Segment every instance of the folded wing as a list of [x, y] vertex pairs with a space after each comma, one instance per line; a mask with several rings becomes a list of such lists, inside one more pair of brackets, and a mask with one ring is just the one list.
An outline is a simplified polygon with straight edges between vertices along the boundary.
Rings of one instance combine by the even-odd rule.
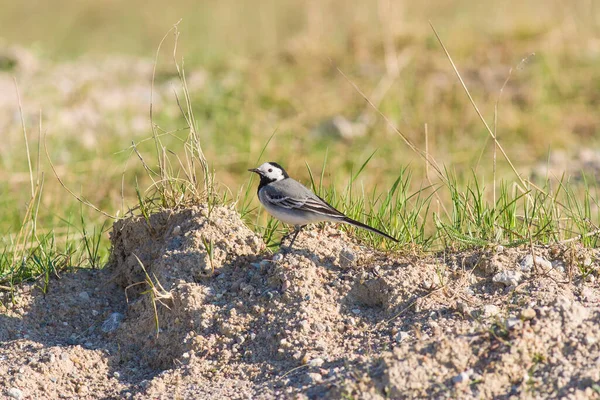
[[308, 196], [300, 198], [293, 198], [288, 196], [284, 196], [274, 193], [267, 192], [266, 196], [269, 202], [284, 208], [317, 213], [325, 216], [342, 219], [346, 216], [328, 204], [322, 199], [311, 192], [312, 196]]

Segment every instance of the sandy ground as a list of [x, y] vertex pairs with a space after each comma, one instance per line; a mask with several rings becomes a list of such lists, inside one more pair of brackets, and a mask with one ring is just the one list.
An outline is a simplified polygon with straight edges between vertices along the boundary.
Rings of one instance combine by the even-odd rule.
[[12, 299], [5, 293], [0, 318], [0, 396], [19, 399], [96, 398], [222, 399], [337, 398], [369, 399], [398, 398], [598, 398], [600, 391], [600, 292], [597, 281], [599, 253], [574, 244], [529, 248], [493, 248], [431, 255], [386, 253], [367, 248], [332, 226], [316, 227], [301, 234], [292, 252], [272, 254], [232, 209], [199, 207], [153, 215], [149, 221], [137, 218], [116, 222], [112, 234], [113, 251], [110, 265], [99, 271], [81, 270], [52, 279], [45, 295], [36, 284], [21, 287]]

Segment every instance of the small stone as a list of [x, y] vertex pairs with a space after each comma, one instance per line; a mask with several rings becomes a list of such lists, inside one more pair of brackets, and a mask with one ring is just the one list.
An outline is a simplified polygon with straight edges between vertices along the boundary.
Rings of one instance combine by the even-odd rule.
[[67, 344], [72, 345], [74, 345], [73, 346], [78, 344], [78, 340], [77, 335], [73, 333], [73, 334], [69, 335], [71, 336], [67, 339]]
[[552, 263], [546, 259], [540, 256], [535, 256], [535, 258], [534, 259], [536, 264], [544, 270], [546, 271], [552, 269]]
[[252, 285], [248, 284], [243, 284], [241, 287], [241, 291], [246, 294], [252, 293], [254, 291], [254, 287]]
[[506, 329], [511, 330], [519, 330], [523, 327], [523, 323], [520, 319], [516, 318], [508, 318], [505, 323], [505, 325]]
[[243, 344], [245, 341], [246, 340], [244, 336], [242, 335], [238, 335], [240, 336], [237, 336], [235, 340], [236, 340], [236, 343], [241, 344]]
[[322, 358], [316, 358], [309, 361], [308, 364], [311, 367], [321, 367], [324, 363], [324, 359]]
[[506, 286], [517, 286], [522, 278], [522, 273], [517, 271], [504, 270], [506, 271], [501, 271], [496, 274], [492, 277], [493, 282], [502, 284]]
[[280, 253], [275, 254], [272, 258], [272, 261], [277, 262], [283, 259], [283, 255]]
[[353, 309], [352, 308], [352, 313], [356, 315], [357, 315], [361, 314], [361, 310], [357, 308]]
[[90, 300], [90, 295], [85, 291], [83, 291], [79, 293], [78, 296], [82, 301], [86, 301], [86, 302]]
[[22, 399], [23, 397], [23, 393], [20, 389], [16, 388], [11, 388], [7, 391], [7, 395], [12, 398], [17, 399]]
[[501, 309], [497, 306], [492, 304], [488, 304], [483, 307], [483, 317], [487, 318], [492, 317], [499, 314]]
[[520, 265], [522, 271], [524, 272], [528, 272], [532, 270], [533, 266], [533, 258], [531, 254], [528, 254], [521, 260]]
[[532, 308], [526, 308], [521, 311], [521, 318], [524, 320], [530, 320], [536, 317], [536, 313], [534, 309]]
[[351, 268], [354, 266], [356, 259], [356, 255], [350, 249], [346, 248], [344, 248], [340, 253], [339, 260], [340, 258], [340, 266], [343, 268]]
[[117, 371], [116, 370], [113, 374], [113, 376], [115, 379], [119, 379], [120, 377], [120, 373]]
[[124, 315], [120, 313], [116, 312], [110, 314], [108, 318], [104, 321], [101, 328], [104, 333], [109, 333], [115, 331], [120, 325], [120, 324], [124, 318]]
[[285, 292], [290, 288], [291, 284], [289, 280], [285, 280], [282, 284], [281, 290], [283, 291], [281, 292]]
[[455, 384], [459, 384], [464, 382], [468, 382], [470, 379], [470, 375], [469, 371], [473, 371], [471, 370], [468, 371], [464, 371], [457, 375], [452, 378], [452, 382]]
[[312, 373], [308, 373], [307, 375], [311, 384], [317, 384], [322, 382], [323, 378], [321, 374], [320, 373], [316, 373], [310, 372]]
[[310, 330], [310, 322], [307, 320], [302, 320], [300, 323], [300, 328], [301, 326], [302, 331], [307, 332], [311, 331]]
[[563, 261], [557, 260], [552, 263], [552, 267], [557, 271], [561, 273], [564, 273], [565, 271], [565, 266]]
[[91, 311], [92, 315], [93, 316], [95, 317], [99, 315], [99, 312], [97, 310], [93, 310]]
[[182, 358], [186, 359], [190, 358], [190, 354], [188, 352], [184, 352], [182, 355]]
[[471, 311], [469, 306], [465, 303], [461, 302], [457, 302], [456, 308], [461, 314], [466, 315], [470, 314]]
[[178, 225], [177, 225], [173, 228], [172, 235], [175, 236], [179, 236], [181, 233], [181, 227]]
[[500, 253], [504, 251], [504, 246], [500, 245], [497, 245], [495, 249], [497, 253]]
[[260, 268], [262, 271], [266, 271], [270, 264], [270, 260], [262, 259], [259, 264]]
[[552, 263], [540, 256], [533, 257], [530, 253], [521, 260], [520, 265], [522, 271], [527, 272], [531, 271], [535, 264], [536, 265], [544, 270], [548, 270], [552, 268]]
[[400, 331], [396, 336], [395, 340], [397, 341], [395, 342], [401, 343], [410, 338], [410, 334], [409, 333], [404, 331]]

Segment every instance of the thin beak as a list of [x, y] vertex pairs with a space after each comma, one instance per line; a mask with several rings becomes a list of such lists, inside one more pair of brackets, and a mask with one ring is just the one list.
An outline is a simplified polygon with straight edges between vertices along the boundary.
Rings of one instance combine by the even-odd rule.
[[261, 173], [259, 172], [258, 168], [251, 168], [253, 169], [248, 169], [249, 172], [253, 172], [259, 174]]

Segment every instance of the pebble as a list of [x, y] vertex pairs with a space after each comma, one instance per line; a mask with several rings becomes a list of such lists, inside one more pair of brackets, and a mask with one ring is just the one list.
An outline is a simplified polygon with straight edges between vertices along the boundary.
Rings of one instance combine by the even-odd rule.
[[521, 311], [521, 318], [524, 320], [530, 320], [536, 317], [536, 313], [534, 309], [532, 308], [526, 308]]
[[361, 310], [357, 308], [353, 309], [352, 308], [352, 313], [356, 315], [357, 315], [361, 314]]
[[89, 301], [90, 299], [90, 295], [85, 291], [83, 291], [79, 293], [78, 296], [82, 301]]
[[270, 264], [270, 261], [265, 259], [264, 259], [260, 261], [259, 265], [261, 270], [266, 271]]
[[[534, 266], [534, 258], [530, 253], [521, 260], [520, 265], [522, 272], [528, 272], [532, 270]], [[548, 270], [552, 268], [552, 263], [540, 256], [535, 256], [535, 263], [544, 270]]]
[[488, 304], [483, 307], [483, 316], [486, 317], [492, 317], [499, 314], [500, 312], [500, 308], [497, 306], [492, 304]]
[[400, 331], [396, 336], [395, 340], [397, 341], [395, 342], [401, 343], [406, 340], [410, 338], [410, 334], [409, 333], [404, 331]]
[[312, 367], [321, 367], [324, 363], [324, 359], [322, 358], [314, 358], [308, 362], [308, 365]]
[[597, 343], [598, 339], [592, 334], [593, 335], [586, 335], [584, 339], [585, 343], [589, 346], [593, 345]]
[[117, 371], [116, 370], [113, 374], [113, 377], [117, 379], [121, 378], [120, 377], [120, 373]]
[[508, 318], [505, 323], [505, 327], [509, 330], [520, 330], [522, 327], [523, 323], [520, 319], [516, 318]]
[[307, 320], [302, 320], [300, 323], [300, 325], [301, 329], [305, 332], [309, 332], [310, 330], [310, 322]]
[[492, 279], [494, 283], [500, 283], [506, 286], [517, 286], [522, 278], [522, 273], [517, 271], [504, 270], [506, 271], [501, 271], [494, 275]]
[[313, 372], [309, 373], [307, 375], [311, 384], [317, 384], [322, 382], [323, 378], [321, 374], [320, 373], [316, 373]]
[[7, 395], [12, 398], [17, 399], [22, 399], [23, 397], [23, 393], [20, 389], [16, 388], [11, 388], [7, 391]]
[[120, 325], [120, 324], [124, 318], [124, 315], [120, 313], [116, 312], [110, 314], [108, 318], [104, 321], [101, 328], [104, 333], [109, 333], [115, 331]]
[[354, 266], [356, 260], [356, 256], [353, 251], [348, 248], [344, 248], [340, 253], [339, 260], [340, 258], [340, 266], [343, 268], [350, 268]]
[[172, 235], [175, 236], [179, 236], [181, 233], [181, 227], [178, 225], [177, 225], [173, 228]]
[[552, 265], [555, 270], [561, 273], [564, 273], [565, 271], [565, 267], [563, 262], [559, 260], [556, 261], [552, 263]]
[[275, 254], [272, 258], [272, 261], [277, 262], [283, 259], [283, 255], [280, 253]]
[[470, 369], [468, 370], [460, 373], [452, 378], [452, 383], [457, 384], [464, 382], [468, 382], [469, 381], [472, 374], [473, 374], [473, 371], [474, 370]]
[[457, 302], [457, 303], [456, 307], [459, 312], [464, 315], [469, 315], [471, 311], [470, 307], [465, 303], [461, 302]]

